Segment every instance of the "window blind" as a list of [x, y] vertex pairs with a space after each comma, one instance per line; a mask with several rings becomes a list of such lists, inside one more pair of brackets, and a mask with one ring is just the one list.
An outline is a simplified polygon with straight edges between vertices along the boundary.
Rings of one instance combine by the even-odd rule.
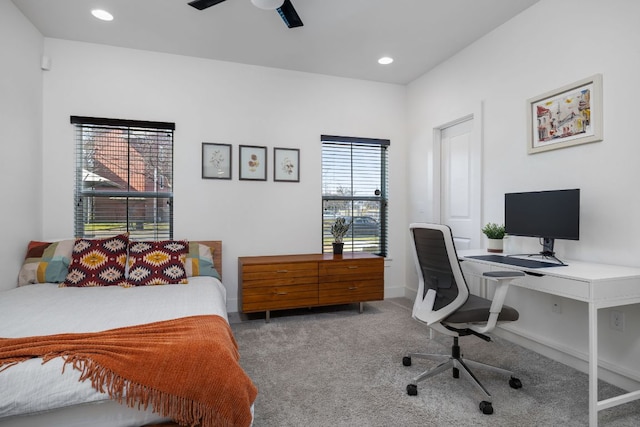
[[75, 183], [74, 232], [77, 237], [100, 237], [129, 232], [132, 239], [147, 240], [173, 239], [173, 139], [174, 123], [127, 120], [71, 116], [71, 122], [75, 127], [76, 162], [75, 167]]
[[350, 230], [344, 240], [344, 250], [353, 252], [364, 251], [386, 256], [387, 252], [388, 169], [388, 154], [389, 140], [321, 135], [322, 149], [323, 252], [331, 253], [333, 238], [331, 231], [331, 226], [339, 216], [352, 223]]

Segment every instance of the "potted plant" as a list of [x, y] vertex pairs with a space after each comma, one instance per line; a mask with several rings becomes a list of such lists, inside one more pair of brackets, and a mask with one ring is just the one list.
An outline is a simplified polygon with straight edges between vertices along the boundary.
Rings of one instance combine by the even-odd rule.
[[488, 237], [488, 252], [495, 252], [499, 253], [503, 251], [503, 239], [505, 236], [505, 229], [504, 225], [499, 225], [495, 223], [488, 223], [480, 230]]
[[331, 227], [331, 232], [334, 238], [333, 247], [333, 255], [341, 255], [343, 252], [343, 239], [346, 234], [351, 226], [351, 222], [347, 223], [345, 218], [339, 216]]

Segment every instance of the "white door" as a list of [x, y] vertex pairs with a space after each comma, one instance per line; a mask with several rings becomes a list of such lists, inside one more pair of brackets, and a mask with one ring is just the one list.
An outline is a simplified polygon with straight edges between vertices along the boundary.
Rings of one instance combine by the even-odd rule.
[[441, 222], [451, 227], [455, 243], [458, 250], [482, 247], [481, 230], [481, 141], [479, 129], [474, 129], [480, 121], [471, 116], [440, 129], [440, 208]]

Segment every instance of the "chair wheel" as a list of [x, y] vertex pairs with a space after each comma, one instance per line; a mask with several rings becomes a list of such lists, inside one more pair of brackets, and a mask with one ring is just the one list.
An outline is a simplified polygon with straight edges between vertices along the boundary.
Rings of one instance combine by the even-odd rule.
[[410, 384], [406, 386], [407, 394], [411, 396], [415, 396], [418, 394], [417, 385], [415, 384]]
[[514, 389], [518, 389], [522, 388], [522, 383], [518, 378], [512, 377], [511, 377], [509, 381], [509, 385]]
[[411, 357], [407, 356], [404, 356], [402, 362], [404, 367], [405, 366], [411, 366], [412, 362]]
[[481, 403], [480, 401], [479, 407], [483, 414], [488, 415], [493, 414], [494, 411], [493, 410], [492, 404], [491, 402], [483, 401]]

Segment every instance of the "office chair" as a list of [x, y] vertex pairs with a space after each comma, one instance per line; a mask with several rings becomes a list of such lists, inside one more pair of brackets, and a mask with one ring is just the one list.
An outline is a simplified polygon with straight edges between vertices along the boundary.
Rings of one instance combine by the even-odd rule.
[[513, 372], [500, 368], [462, 358], [458, 338], [462, 336], [474, 335], [486, 341], [491, 341], [490, 337], [485, 334], [493, 330], [497, 322], [518, 320], [519, 314], [514, 308], [503, 305], [509, 284], [513, 278], [525, 275], [521, 272], [513, 271], [486, 272], [482, 275], [485, 279], [497, 282], [493, 301], [470, 294], [460, 266], [455, 248], [451, 229], [445, 225], [417, 223], [410, 225], [414, 256], [419, 278], [418, 292], [413, 307], [412, 317], [428, 326], [434, 330], [453, 337], [452, 355], [412, 353], [403, 358], [403, 366], [410, 366], [414, 357], [444, 361], [434, 368], [419, 375], [407, 387], [407, 394], [417, 395], [417, 383], [452, 368], [453, 378], [459, 378], [460, 371], [481, 390], [486, 398], [480, 404], [480, 410], [485, 414], [493, 414], [491, 395], [468, 367], [483, 368], [510, 376], [509, 384], [514, 390], [522, 387], [521, 381], [513, 376]]

